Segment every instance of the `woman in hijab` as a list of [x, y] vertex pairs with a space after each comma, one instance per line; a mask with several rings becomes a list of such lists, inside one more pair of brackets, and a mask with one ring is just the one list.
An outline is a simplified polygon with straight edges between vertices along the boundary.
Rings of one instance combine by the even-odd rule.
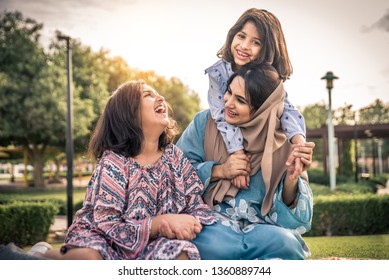
[[[282, 81], [275, 69], [267, 63], [259, 65], [247, 65], [232, 75], [228, 82], [224, 100], [225, 104], [224, 113], [227, 122], [240, 128], [243, 133], [245, 154], [229, 154], [209, 110], [199, 112], [183, 133], [177, 144], [195, 167], [199, 176], [205, 187], [203, 194], [205, 202], [214, 209], [218, 219], [217, 224], [204, 226], [203, 230], [193, 241], [199, 250], [202, 259], [303, 259], [310, 256], [310, 252], [300, 235], [310, 230], [313, 210], [313, 198], [306, 171], [311, 165], [314, 142], [296, 145], [290, 144], [281, 129], [279, 117], [282, 115], [285, 93]], [[246, 176], [247, 186], [235, 184], [234, 178], [241, 175]], [[296, 164], [296, 159], [300, 159], [303, 164]]]

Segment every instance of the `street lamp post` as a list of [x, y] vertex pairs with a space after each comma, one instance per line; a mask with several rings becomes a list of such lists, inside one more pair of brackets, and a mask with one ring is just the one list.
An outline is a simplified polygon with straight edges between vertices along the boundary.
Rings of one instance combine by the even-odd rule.
[[358, 166], [358, 147], [357, 143], [358, 137], [357, 118], [357, 111], [355, 111], [354, 114], [354, 144], [355, 162], [355, 181], [357, 184], [358, 180], [359, 173]]
[[328, 138], [329, 160], [330, 182], [330, 189], [331, 191], [335, 191], [336, 187], [336, 178], [335, 164], [334, 137], [334, 130], [332, 118], [332, 109], [331, 90], [333, 87], [333, 81], [334, 79], [338, 79], [338, 77], [334, 76], [333, 72], [329, 71], [328, 71], [325, 76], [320, 79], [326, 79], [326, 87], [328, 90], [329, 97], [328, 114]]
[[74, 151], [73, 144], [73, 110], [72, 106], [73, 102], [72, 85], [72, 58], [71, 53], [70, 42], [71, 38], [67, 36], [57, 35], [58, 40], [62, 40], [66, 41], [67, 59], [67, 116], [66, 139], [66, 144], [67, 166], [67, 221], [68, 227], [72, 224], [73, 214], [73, 155]]

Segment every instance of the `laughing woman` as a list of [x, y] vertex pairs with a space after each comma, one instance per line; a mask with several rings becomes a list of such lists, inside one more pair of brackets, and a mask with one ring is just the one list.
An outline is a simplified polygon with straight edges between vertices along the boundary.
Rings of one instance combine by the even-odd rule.
[[[60, 250], [51, 249], [49, 245], [41, 242], [32, 247], [30, 253], [53, 259], [200, 259], [199, 253], [195, 245], [191, 242], [202, 229], [203, 225], [209, 225], [217, 222], [211, 210], [202, 200], [201, 193], [204, 188], [195, 170], [181, 151], [172, 143], [177, 132], [175, 122], [168, 115], [168, 106], [164, 98], [146, 83], [139, 81], [132, 81], [121, 85], [110, 98], [103, 113], [98, 122], [89, 144], [89, 151], [98, 160], [97, 165], [88, 186], [83, 206], [76, 214], [74, 221], [67, 233], [64, 244]], [[160, 233], [160, 226], [166, 226], [171, 230]]]

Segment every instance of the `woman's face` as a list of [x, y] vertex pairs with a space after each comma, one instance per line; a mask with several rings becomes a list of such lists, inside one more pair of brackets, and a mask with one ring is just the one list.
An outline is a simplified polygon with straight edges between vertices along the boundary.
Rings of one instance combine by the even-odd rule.
[[229, 86], [224, 96], [224, 103], [225, 101], [224, 110], [225, 118], [228, 123], [234, 125], [238, 126], [249, 121], [251, 118], [251, 110], [250, 105], [245, 93], [245, 83], [243, 78], [237, 75], [232, 81]]
[[241, 31], [237, 32], [234, 37], [231, 44], [231, 52], [233, 56], [235, 66], [234, 69], [235, 72], [239, 70], [243, 66], [252, 61], [258, 59], [261, 47], [261, 43], [259, 34], [256, 27], [254, 23], [250, 22], [246, 22]]
[[143, 131], [150, 131], [154, 130], [157, 131], [157, 128], [161, 127], [162, 131], [169, 125], [168, 108], [166, 103], [164, 97], [158, 94], [153, 88], [146, 84], [143, 87], [141, 98], [141, 122]]

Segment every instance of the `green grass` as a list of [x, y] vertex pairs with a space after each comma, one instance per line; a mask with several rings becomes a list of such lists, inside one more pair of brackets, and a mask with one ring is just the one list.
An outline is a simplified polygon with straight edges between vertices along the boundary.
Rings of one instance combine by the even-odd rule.
[[315, 237], [304, 237], [304, 239], [310, 248], [312, 255], [310, 259], [323, 259], [336, 257], [339, 258], [364, 259], [368, 259], [389, 260], [389, 234], [385, 235], [352, 236]]
[[[353, 259], [366, 259], [385, 260], [389, 260], [389, 234], [385, 235], [354, 236], [313, 237], [304, 237], [304, 239], [310, 248], [312, 255], [309, 259], [311, 260], [334, 259], [338, 258]], [[60, 248], [63, 243], [56, 241], [50, 244], [55, 248]], [[30, 247], [22, 248], [27, 252]]]
[[[6, 197], [11, 197], [16, 200], [19, 198], [25, 198], [25, 197], [41, 199], [52, 199], [50, 198], [61, 199], [65, 201], [66, 201], [67, 197], [66, 188], [61, 189], [43, 190], [42, 189], [36, 190], [24, 190], [8, 192], [4, 192], [0, 190], [0, 195], [3, 197], [8, 198]], [[74, 188], [73, 191], [73, 202], [75, 203], [81, 201], [83, 201], [85, 196], [85, 188]]]

